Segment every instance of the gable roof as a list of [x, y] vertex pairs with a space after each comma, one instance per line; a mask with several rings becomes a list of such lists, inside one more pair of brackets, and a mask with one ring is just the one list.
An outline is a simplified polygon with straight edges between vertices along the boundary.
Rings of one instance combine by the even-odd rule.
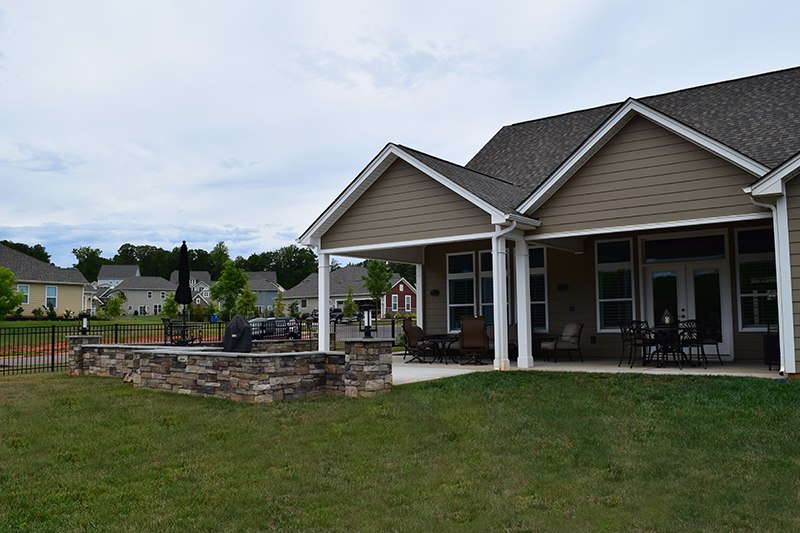
[[122, 280], [128, 278], [141, 275], [140, 273], [138, 265], [101, 265], [98, 275], [98, 280], [114, 280], [118, 279]]
[[280, 288], [277, 282], [277, 277], [276, 272], [268, 271], [257, 271], [253, 272], [246, 272], [247, 277], [248, 275], [250, 289], [254, 291], [278, 291]]
[[[201, 282], [205, 282], [207, 285], [211, 285], [211, 274], [207, 271], [190, 271], [190, 279], [195, 279]], [[179, 281], [179, 270], [173, 270], [170, 275], [170, 282], [177, 284]]]
[[[352, 285], [354, 297], [368, 297], [369, 293], [364, 284], [362, 277], [367, 275], [367, 269], [359, 265], [349, 265], [330, 272], [330, 297], [343, 296], [348, 295], [348, 290]], [[284, 292], [284, 299], [318, 298], [318, 273], [314, 272], [294, 287]], [[399, 274], [393, 273], [390, 283], [392, 287], [402, 278]]]
[[125, 290], [158, 290], [175, 291], [178, 285], [163, 278], [155, 276], [135, 276], [124, 280], [113, 289], [114, 291]]
[[88, 280], [75, 268], [61, 268], [34, 258], [0, 243], [0, 266], [10, 270], [18, 281], [27, 282], [37, 282], [86, 285]]

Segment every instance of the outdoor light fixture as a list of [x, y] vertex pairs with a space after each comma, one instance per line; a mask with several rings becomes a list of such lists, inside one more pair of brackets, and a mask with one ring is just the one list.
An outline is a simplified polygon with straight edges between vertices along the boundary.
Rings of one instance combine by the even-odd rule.
[[667, 326], [671, 325], [674, 321], [674, 317], [673, 316], [670, 312], [668, 308], [665, 308], [665, 309], [661, 316], [661, 322], [662, 324]]
[[440, 292], [438, 289], [433, 289], [430, 291], [430, 295], [434, 297], [439, 296]]
[[372, 311], [367, 309], [364, 313], [364, 325], [362, 330], [360, 330], [364, 332], [364, 338], [372, 338], [372, 330], [373, 324]]
[[89, 323], [88, 318], [89, 320], [89, 314], [87, 311], [83, 311], [78, 315], [81, 320], [81, 335], [87, 335], [88, 333]]

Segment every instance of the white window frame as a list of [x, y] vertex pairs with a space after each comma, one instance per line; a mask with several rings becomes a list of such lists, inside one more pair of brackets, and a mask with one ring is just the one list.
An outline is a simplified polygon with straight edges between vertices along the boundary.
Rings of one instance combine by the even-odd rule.
[[[48, 300], [52, 298], [54, 301], [53, 309], [58, 309], [58, 286], [46, 285], [45, 292], [45, 307], [48, 307]], [[55, 295], [53, 296], [48, 296], [49, 289], [54, 289]]]
[[308, 303], [307, 299], [301, 299], [300, 302], [300, 308], [303, 309], [304, 309], [308, 307]]
[[[634, 260], [632, 238], [629, 237], [625, 238], [613, 238], [596, 240], [594, 245], [595, 293], [596, 331], [599, 333], [612, 333], [619, 334], [619, 327], [601, 329], [601, 301], [599, 293], [599, 273], [602, 271], [614, 271], [627, 268], [630, 272], [631, 298], [623, 298], [603, 299], [602, 302], [626, 301], [631, 301], [631, 316], [636, 318], [636, 286], [634, 272]], [[603, 243], [627, 241], [629, 246], [629, 262], [605, 263], [599, 263], [598, 245]]]
[[399, 286], [399, 292], [404, 292], [404, 287], [403, 283], [400, 283]]
[[166, 291], [161, 291], [160, 294], [161, 299], [164, 300], [166, 297]]
[[544, 276], [544, 301], [535, 301], [531, 300], [529, 303], [531, 307], [531, 320], [533, 317], [533, 304], [544, 304], [545, 314], [545, 329], [536, 329], [531, 322], [532, 331], [538, 333], [549, 332], [549, 295], [548, 288], [547, 265], [547, 248], [543, 246], [531, 246], [529, 249], [529, 254], [532, 249], [543, 249], [543, 267], [530, 267], [530, 257], [529, 260], [529, 277], [541, 274]]
[[20, 292], [24, 294], [25, 298], [21, 304], [26, 305], [30, 303], [30, 285], [24, 284], [18, 284], [17, 287], [17, 292]]
[[391, 307], [393, 312], [397, 312], [399, 309], [399, 295], [397, 294], [392, 294], [391, 297]]
[[152, 299], [153, 295], [153, 292], [151, 291], [147, 291], [147, 299]]
[[412, 308], [412, 300], [411, 295], [405, 295], [405, 312], [411, 312]]
[[[777, 268], [775, 253], [771, 254], [767, 253], [753, 254], [741, 254], [739, 250], [738, 237], [740, 232], [769, 229], [775, 231], [773, 227], [769, 226], [755, 226], [757, 227], [736, 228], [734, 238], [735, 256], [736, 296], [736, 301], [738, 317], [738, 332], [743, 333], [749, 333], [766, 332], [767, 328], [762, 326], [750, 327], [743, 326], [742, 309], [742, 296], [750, 297], [769, 296], [769, 293], [750, 294], [742, 294], [741, 289], [740, 264], [748, 262], [758, 262], [771, 259]], [[774, 295], [777, 299], [777, 285]]]
[[161, 314], [163, 310], [163, 306], [160, 304], [154, 304], [153, 307], [153, 314], [155, 315], [159, 315]]
[[[476, 270], [475, 265], [475, 251], [468, 251], [466, 252], [461, 252], [447, 253], [445, 261], [446, 283], [447, 288], [446, 293], [447, 315], [446, 317], [448, 332], [453, 333], [459, 332], [461, 330], [453, 328], [450, 322], [450, 307], [466, 307], [470, 304], [450, 304], [450, 279], [470, 279], [473, 285], [472, 308], [472, 314], [476, 317], [476, 308], [477, 302], [476, 293], [477, 289], [475, 281]], [[472, 262], [472, 272], [468, 273], [463, 273], [451, 274], [449, 271], [449, 258], [452, 256], [461, 256], [464, 255], [470, 255]]]

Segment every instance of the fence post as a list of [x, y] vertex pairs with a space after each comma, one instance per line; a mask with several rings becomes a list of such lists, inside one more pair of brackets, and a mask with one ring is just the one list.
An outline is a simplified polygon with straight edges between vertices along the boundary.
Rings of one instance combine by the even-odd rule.
[[51, 351], [50, 355], [51, 361], [51, 372], [55, 372], [55, 335], [56, 327], [53, 323], [51, 326]]
[[114, 344], [119, 344], [119, 325], [120, 324], [116, 323], [114, 325]]
[[391, 326], [391, 335], [392, 339], [396, 339], [396, 318], [394, 317], [392, 317]]

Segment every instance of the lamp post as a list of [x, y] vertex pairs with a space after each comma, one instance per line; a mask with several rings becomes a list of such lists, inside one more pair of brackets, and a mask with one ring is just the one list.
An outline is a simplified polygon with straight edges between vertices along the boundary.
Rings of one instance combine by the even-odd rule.
[[87, 335], [89, 327], [89, 316], [90, 316], [89, 312], [84, 310], [78, 315], [81, 320], [81, 335]]

